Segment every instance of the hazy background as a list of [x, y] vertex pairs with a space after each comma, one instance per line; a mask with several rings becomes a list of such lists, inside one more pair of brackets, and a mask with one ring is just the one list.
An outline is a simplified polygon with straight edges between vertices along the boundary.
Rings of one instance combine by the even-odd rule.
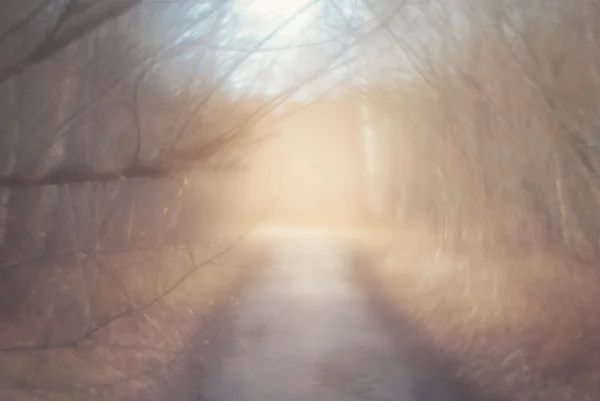
[[200, 331], [214, 299], [234, 286], [248, 271], [249, 253], [231, 252], [257, 225], [379, 228], [390, 238], [383, 263], [372, 269], [387, 299], [422, 325], [433, 343], [462, 363], [460, 374], [489, 392], [524, 400], [597, 400], [600, 362], [595, 351], [598, 328], [599, 179], [600, 4], [594, 0], [568, 2], [533, 0], [285, 0], [4, 0], [0, 16], [0, 391], [4, 400], [127, 399], [155, 395], [194, 333]]

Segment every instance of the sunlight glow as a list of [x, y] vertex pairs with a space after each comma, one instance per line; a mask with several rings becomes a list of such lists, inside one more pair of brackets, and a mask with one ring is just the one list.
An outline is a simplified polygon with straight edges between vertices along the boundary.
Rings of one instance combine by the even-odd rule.
[[318, 17], [318, 10], [317, 3], [313, 0], [238, 0], [236, 3], [236, 9], [240, 14], [252, 27], [250, 35], [256, 37], [265, 37], [269, 35], [287, 21], [290, 21], [285, 28], [279, 31], [275, 37], [273, 37], [273, 41], [279, 43], [283, 41], [287, 41], [297, 35], [316, 21]]
[[[234, 7], [234, 13], [239, 19], [239, 24], [236, 28], [235, 38], [240, 43], [246, 43], [248, 47], [258, 46], [253, 53], [248, 56], [241, 67], [237, 69], [230, 79], [234, 88], [243, 92], [248, 89], [247, 82], [254, 82], [254, 86], [260, 87], [263, 94], [276, 96], [298, 79], [299, 65], [306, 67], [312, 65], [308, 60], [305, 49], [300, 49], [299, 46], [318, 40], [317, 26], [321, 17], [322, 1], [318, 0], [235, 0]], [[303, 57], [304, 63], [299, 62]]]

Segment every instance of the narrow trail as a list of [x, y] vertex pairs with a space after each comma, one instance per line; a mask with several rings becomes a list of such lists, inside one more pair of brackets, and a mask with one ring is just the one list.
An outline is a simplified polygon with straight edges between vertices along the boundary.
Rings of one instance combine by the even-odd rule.
[[228, 327], [217, 334], [203, 358], [202, 379], [202, 401], [289, 401], [328, 400], [332, 401], [397, 400], [409, 401], [456, 400], [450, 395], [418, 398], [411, 383], [410, 364], [398, 357], [397, 348], [368, 308], [367, 301], [351, 280], [352, 252], [343, 243], [325, 239], [281, 240], [272, 244], [263, 274], [246, 288], [240, 300], [240, 305]]

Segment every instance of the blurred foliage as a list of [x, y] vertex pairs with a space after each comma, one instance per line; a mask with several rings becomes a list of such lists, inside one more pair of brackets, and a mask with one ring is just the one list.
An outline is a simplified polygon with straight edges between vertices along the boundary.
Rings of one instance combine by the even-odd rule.
[[58, 0], [7, 1], [0, 18], [0, 223], [0, 399], [131, 399], [141, 392], [150, 391], [158, 398], [157, 383], [169, 377], [171, 366], [185, 357], [186, 344], [193, 342], [201, 321], [213, 314], [213, 307], [245, 273], [238, 260], [226, 264], [227, 254], [241, 241], [231, 236], [216, 239], [214, 231], [230, 211], [220, 208], [220, 197], [232, 195], [226, 181], [243, 173], [243, 155], [248, 143], [253, 142], [253, 125], [270, 107], [261, 96], [233, 96], [223, 70], [214, 49], [222, 35], [227, 1], [173, 2]]
[[598, 101], [600, 61], [597, 43], [600, 9], [598, 2], [492, 1], [451, 0], [423, 2], [387, 26], [385, 36], [397, 49], [398, 64], [407, 66], [403, 75], [382, 77], [383, 84], [368, 88], [370, 98], [393, 129], [396, 244], [381, 272], [383, 290], [399, 309], [418, 321], [441, 350], [460, 362], [460, 375], [483, 389], [482, 399], [557, 400], [597, 399], [600, 362], [597, 357], [598, 308], [600, 216]]

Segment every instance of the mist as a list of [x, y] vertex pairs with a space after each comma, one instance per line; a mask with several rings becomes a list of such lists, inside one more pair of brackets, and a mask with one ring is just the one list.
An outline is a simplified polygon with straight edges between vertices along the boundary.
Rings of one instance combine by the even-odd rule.
[[102, 401], [398, 400], [424, 401], [479, 400], [600, 400], [598, 343], [600, 286], [600, 186], [599, 130], [600, 90], [600, 4], [594, 1], [564, 2], [501, 0], [4, 0], [0, 12], [0, 400]]

